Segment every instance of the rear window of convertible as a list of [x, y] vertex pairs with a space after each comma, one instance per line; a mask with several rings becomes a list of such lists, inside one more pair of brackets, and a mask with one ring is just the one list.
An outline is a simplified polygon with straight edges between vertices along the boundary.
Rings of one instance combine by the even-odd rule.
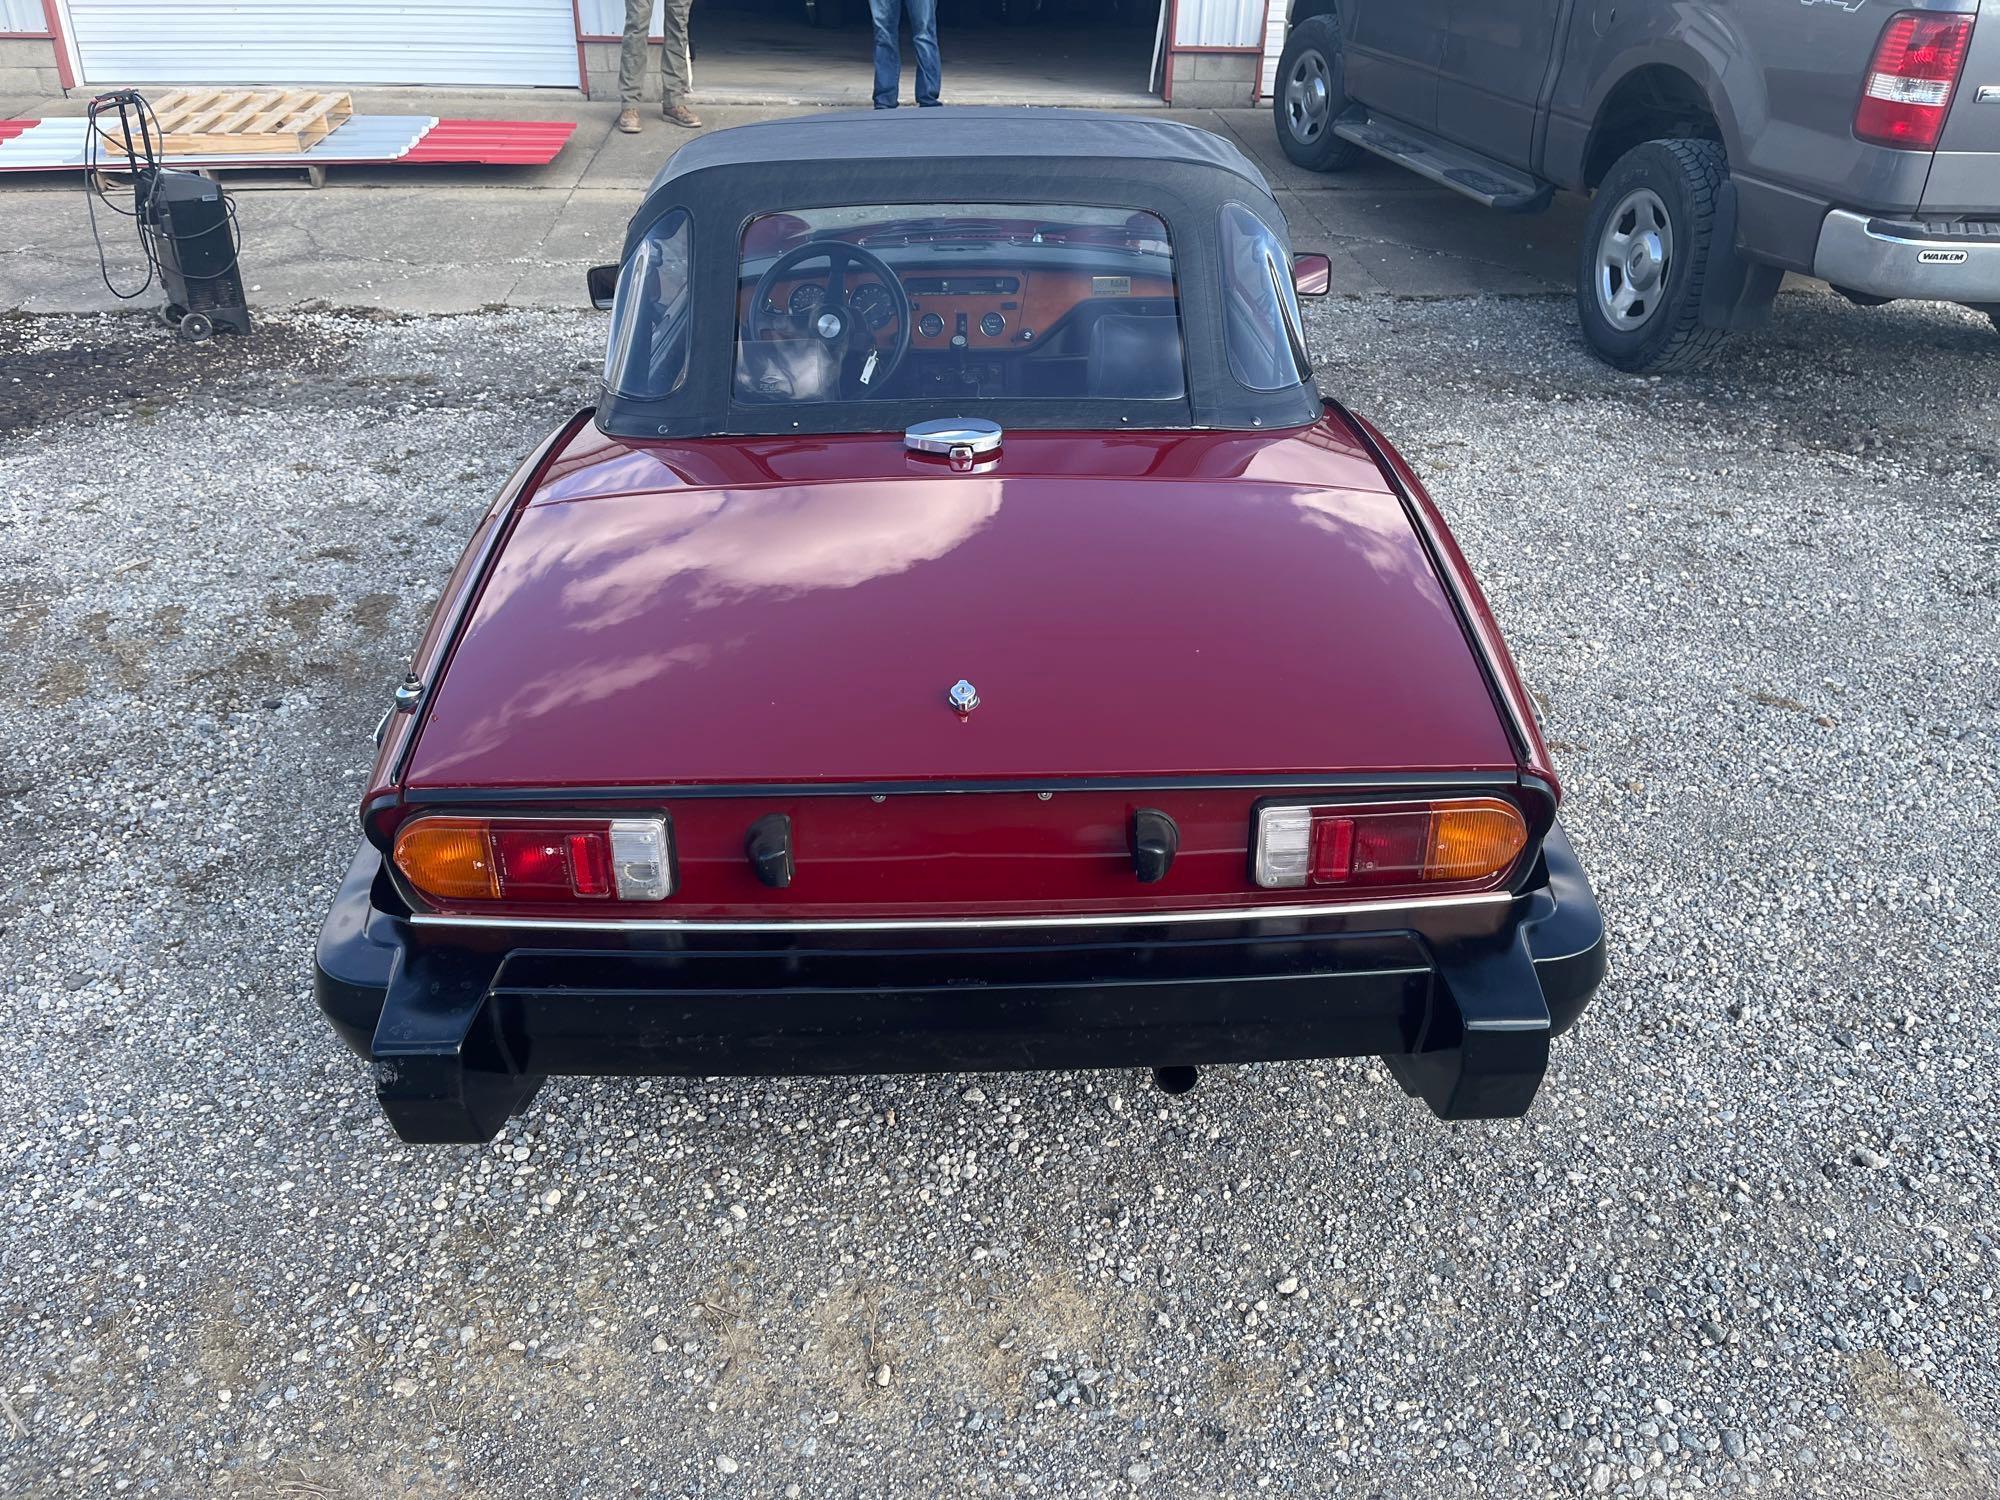
[[1165, 223], [1153, 214], [1104, 207], [943, 203], [818, 208], [766, 215], [749, 222], [741, 240], [734, 394], [739, 403], [768, 404], [935, 398], [1173, 400], [1186, 395], [1185, 362], [1173, 255]]

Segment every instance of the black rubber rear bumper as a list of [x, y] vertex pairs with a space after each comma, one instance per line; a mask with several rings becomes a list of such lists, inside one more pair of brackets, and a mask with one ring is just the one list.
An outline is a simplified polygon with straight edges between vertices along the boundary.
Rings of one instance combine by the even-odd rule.
[[1575, 1021], [1606, 972], [1603, 919], [1567, 839], [1555, 828], [1544, 846], [1545, 879], [1513, 902], [1498, 932], [1441, 940], [1411, 931], [1318, 931], [1312, 919], [1100, 928], [882, 933], [589, 933], [421, 927], [378, 906], [379, 854], [363, 845], [319, 937], [314, 981], [318, 1004], [349, 1046], [371, 1061], [384, 1111], [406, 1141], [489, 1141], [550, 1074], [773, 1075], [1185, 1066], [1381, 1054], [1402, 1086], [1447, 1119], [1505, 1117], [1525, 1113], [1546, 1070], [1550, 1040]]

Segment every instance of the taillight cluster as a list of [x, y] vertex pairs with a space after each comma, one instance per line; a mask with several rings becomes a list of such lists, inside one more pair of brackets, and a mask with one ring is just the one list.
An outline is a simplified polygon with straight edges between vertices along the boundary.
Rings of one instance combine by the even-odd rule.
[[1890, 147], [1930, 150], [1937, 144], [1969, 46], [1973, 23], [1972, 16], [1902, 11], [1888, 21], [1871, 60], [1853, 126], [1858, 139]]
[[[676, 894], [676, 856], [672, 827], [665, 816], [597, 818], [567, 814], [475, 816], [420, 812], [395, 830], [392, 865], [417, 901], [448, 913], [575, 908], [661, 902]], [[1497, 795], [1333, 804], [1271, 801], [1252, 813], [1252, 877], [1257, 887], [1380, 896], [1404, 893], [1464, 893], [1495, 888], [1515, 866], [1530, 842], [1527, 818], [1513, 801]], [[791, 884], [767, 878], [771, 816], [753, 822], [747, 840], [714, 827], [693, 829], [692, 860], [704, 873], [704, 901], [745, 899], [738, 881], [754, 878], [767, 887]], [[1241, 891], [1241, 875], [1203, 875], [1218, 897]], [[739, 876], [727, 875], [719, 838], [734, 843], [744, 864]], [[790, 819], [779, 817], [785, 868], [791, 870]], [[1130, 851], [1105, 849], [1104, 862], [1132, 865]], [[1036, 899], [1031, 870], [1016, 899]]]
[[1464, 887], [1496, 882], [1514, 863], [1528, 843], [1527, 827], [1520, 810], [1499, 798], [1475, 798], [1418, 804], [1294, 805], [1267, 806], [1259, 810], [1253, 850], [1253, 874], [1258, 886], [1277, 889], [1312, 886], [1347, 889], [1436, 886]]
[[452, 816], [422, 816], [405, 823], [395, 838], [393, 858], [398, 871], [424, 896], [447, 905], [487, 902], [557, 905], [603, 901], [659, 901], [671, 895], [673, 884], [672, 850], [663, 818], [584, 819], [566, 818], [483, 819]]

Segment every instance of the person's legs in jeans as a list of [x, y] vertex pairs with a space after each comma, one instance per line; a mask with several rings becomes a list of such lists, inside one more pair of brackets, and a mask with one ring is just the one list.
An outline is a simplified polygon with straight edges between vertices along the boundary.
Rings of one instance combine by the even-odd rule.
[[653, 0], [626, 0], [626, 14], [620, 53], [619, 84], [621, 103], [629, 108], [640, 101], [649, 47], [649, 32]]
[[897, 108], [900, 81], [900, 52], [898, 34], [902, 0], [869, 0], [873, 39], [873, 63], [874, 69], [873, 102], [877, 109]]
[[662, 111], [671, 111], [677, 106], [684, 106], [692, 88], [691, 64], [688, 40], [688, 24], [692, 0], [665, 0], [662, 10]]
[[937, 0], [903, 0], [909, 17], [917, 66], [915, 97], [918, 105], [928, 107], [940, 104], [941, 64], [937, 42], [936, 20]]

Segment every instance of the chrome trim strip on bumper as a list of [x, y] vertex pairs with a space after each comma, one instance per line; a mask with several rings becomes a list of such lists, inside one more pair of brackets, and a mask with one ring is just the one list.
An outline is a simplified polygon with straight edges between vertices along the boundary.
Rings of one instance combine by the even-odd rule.
[[1836, 208], [1823, 221], [1812, 273], [1838, 287], [1884, 297], [1938, 300], [1972, 304], [2000, 303], [2000, 241], [1924, 238], [1916, 225], [1908, 225], [1909, 234], [1884, 232], [1884, 221], [1878, 217]]
[[1507, 890], [1415, 899], [1389, 903], [1351, 902], [1308, 905], [1303, 904], [1181, 911], [903, 919], [895, 918], [777, 920], [666, 919], [574, 919], [563, 917], [472, 916], [414, 912], [406, 919], [416, 926], [495, 929], [615, 932], [877, 932], [1112, 927], [1366, 915], [1394, 917], [1404, 913], [1506, 905], [1517, 898]]

